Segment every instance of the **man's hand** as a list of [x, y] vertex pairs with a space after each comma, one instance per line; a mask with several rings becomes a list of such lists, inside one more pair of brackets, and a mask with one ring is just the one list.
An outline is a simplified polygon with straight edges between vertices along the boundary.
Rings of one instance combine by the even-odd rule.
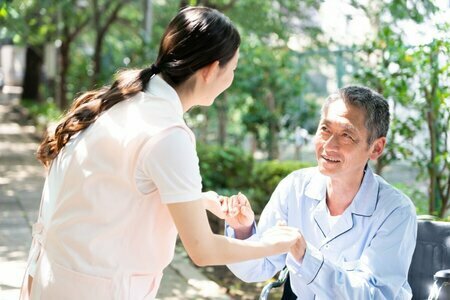
[[255, 219], [255, 215], [247, 198], [244, 194], [240, 193], [238, 195], [234, 195], [230, 197], [221, 197], [221, 203], [222, 211], [226, 214], [225, 220], [233, 229], [238, 230], [242, 228], [246, 228], [252, 226]]
[[305, 254], [307, 245], [303, 235], [300, 235], [299, 239], [297, 240], [295, 244], [291, 246], [290, 251], [291, 255], [295, 258], [295, 260], [301, 263]]
[[248, 238], [251, 234], [252, 228], [255, 218], [255, 216], [250, 204], [246, 196], [241, 193], [230, 197], [222, 197], [220, 198], [222, 210], [225, 215], [225, 220], [235, 231], [236, 238], [241, 239]]

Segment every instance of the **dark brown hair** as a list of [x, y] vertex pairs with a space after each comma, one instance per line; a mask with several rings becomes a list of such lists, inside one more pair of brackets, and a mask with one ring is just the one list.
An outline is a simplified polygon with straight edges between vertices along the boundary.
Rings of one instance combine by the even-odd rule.
[[365, 114], [365, 126], [369, 133], [367, 141], [368, 145], [370, 145], [377, 139], [381, 137], [386, 137], [389, 129], [390, 118], [389, 105], [386, 99], [381, 95], [369, 88], [361, 86], [348, 86], [338, 90], [338, 92], [328, 97], [322, 108], [322, 114], [327, 111], [330, 104], [335, 101], [341, 99], [346, 103], [347, 103], [363, 110]]
[[188, 80], [196, 71], [216, 61], [222, 66], [229, 62], [236, 52], [240, 44], [240, 37], [237, 30], [228, 18], [216, 10], [204, 7], [186, 7], [179, 12], [169, 24], [161, 40], [157, 61], [149, 68], [137, 70], [127, 70], [119, 72], [114, 82], [110, 87], [106, 86], [101, 89], [87, 92], [76, 98], [68, 111], [53, 131], [48, 131], [37, 151], [37, 157], [45, 166], [49, 166], [52, 161], [73, 135], [89, 127], [102, 113], [118, 103], [127, 99], [144, 90], [151, 78], [156, 74], [160, 73], [164, 80], [174, 88]]

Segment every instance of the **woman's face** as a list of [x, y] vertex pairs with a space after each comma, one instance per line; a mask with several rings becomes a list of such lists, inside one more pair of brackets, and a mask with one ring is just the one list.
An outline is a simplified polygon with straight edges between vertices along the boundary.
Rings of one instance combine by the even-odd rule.
[[223, 66], [218, 66], [217, 72], [215, 72], [213, 80], [210, 81], [207, 88], [208, 92], [205, 101], [207, 103], [202, 103], [201, 105], [207, 106], [211, 105], [214, 101], [216, 97], [217, 97], [228, 88], [230, 87], [233, 81], [234, 77], [234, 72], [237, 67], [239, 56], [239, 50], [237, 50], [235, 54], [231, 60], [227, 64]]

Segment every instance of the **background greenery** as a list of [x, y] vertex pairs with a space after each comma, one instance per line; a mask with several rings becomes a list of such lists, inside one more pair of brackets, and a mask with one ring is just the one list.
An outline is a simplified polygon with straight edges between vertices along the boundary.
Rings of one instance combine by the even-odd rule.
[[[436, 16], [441, 12], [434, 0], [340, 1], [369, 19], [372, 33], [364, 37], [362, 43], [349, 45], [336, 36], [325, 33], [317, 16], [325, 1], [313, 0], [152, 0], [38, 0], [4, 1], [0, 2], [0, 43], [27, 47], [27, 65], [24, 86], [25, 105], [38, 115], [41, 122], [46, 123], [45, 116], [54, 119], [66, 108], [78, 93], [110, 83], [114, 73], [121, 68], [138, 68], [150, 65], [156, 56], [159, 40], [170, 19], [185, 5], [204, 5], [220, 9], [237, 25], [242, 37], [239, 65], [233, 86], [219, 97], [212, 108], [196, 108], [190, 112], [187, 121], [196, 133], [205, 189], [212, 189], [229, 193], [240, 191], [248, 193], [257, 209], [262, 208], [279, 180], [294, 169], [314, 164], [313, 158], [304, 163], [285, 161], [287, 148], [293, 144], [295, 128], [301, 127], [314, 134], [322, 101], [335, 87], [351, 83], [358, 83], [374, 88], [389, 99], [392, 109], [392, 122], [386, 154], [373, 165], [379, 174], [397, 166], [399, 162], [418, 171], [406, 181], [395, 185], [414, 199], [419, 213], [428, 213], [444, 218], [448, 213], [450, 193], [450, 162], [448, 133], [450, 119], [449, 64], [450, 38], [448, 21], [436, 22]], [[406, 40], [405, 23], [430, 23], [435, 32], [426, 43], [413, 45]], [[45, 52], [49, 45], [56, 46], [57, 61], [56, 76], [50, 76], [50, 72], [44, 68]], [[145, 13], [148, 2], [152, 2], [151, 29], [145, 27]], [[293, 36], [302, 41], [302, 46], [295, 50], [289, 43]], [[330, 89], [330, 73], [336, 73], [335, 86]], [[289, 159], [298, 158], [290, 153]]]

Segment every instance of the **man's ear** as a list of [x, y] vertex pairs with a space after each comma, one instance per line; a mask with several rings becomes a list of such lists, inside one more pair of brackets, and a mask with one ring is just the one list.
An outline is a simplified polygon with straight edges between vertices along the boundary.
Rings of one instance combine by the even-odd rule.
[[371, 152], [369, 157], [371, 160], [375, 160], [379, 158], [381, 155], [385, 147], [386, 143], [386, 137], [383, 137], [376, 139], [371, 146]]
[[215, 76], [219, 70], [219, 61], [214, 61], [214, 62], [202, 68], [200, 73], [203, 80], [207, 83], [214, 79]]

